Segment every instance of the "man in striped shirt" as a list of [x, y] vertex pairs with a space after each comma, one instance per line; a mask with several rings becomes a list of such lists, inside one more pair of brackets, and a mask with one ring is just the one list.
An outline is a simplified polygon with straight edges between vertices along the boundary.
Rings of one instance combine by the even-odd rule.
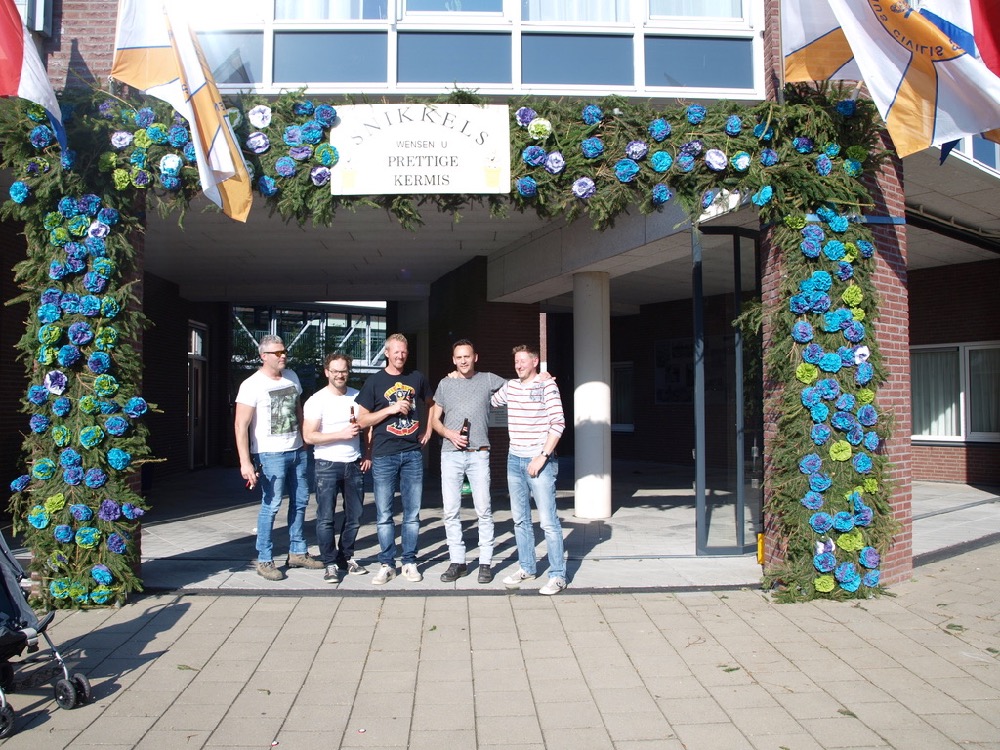
[[556, 480], [559, 468], [553, 453], [566, 425], [559, 390], [554, 380], [541, 380], [538, 376], [539, 354], [528, 346], [520, 345], [513, 349], [516, 378], [509, 381], [491, 397], [492, 406], [508, 405], [509, 450], [507, 467], [509, 491], [520, 568], [502, 581], [506, 587], [517, 588], [522, 582], [536, 578], [535, 536], [531, 518], [530, 497], [534, 498], [545, 537], [549, 565], [547, 582], [538, 592], [544, 595], [555, 595], [567, 587], [562, 530], [556, 507]]

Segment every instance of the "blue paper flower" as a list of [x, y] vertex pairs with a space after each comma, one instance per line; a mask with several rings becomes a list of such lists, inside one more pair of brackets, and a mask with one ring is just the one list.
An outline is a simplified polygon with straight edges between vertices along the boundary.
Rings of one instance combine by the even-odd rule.
[[54, 139], [54, 134], [48, 126], [40, 125], [33, 128], [29, 134], [29, 142], [37, 149], [41, 149], [50, 145]]
[[837, 112], [846, 117], [853, 117], [856, 112], [856, 101], [852, 99], [846, 99], [837, 103], [836, 108]]
[[278, 192], [278, 188], [273, 178], [265, 175], [258, 180], [258, 189], [261, 194], [266, 197], [270, 197], [274, 195]]
[[824, 445], [831, 437], [832, 433], [829, 427], [824, 424], [814, 424], [811, 430], [810, 436], [815, 445]]
[[856, 399], [854, 395], [845, 393], [838, 398], [836, 402], [836, 408], [841, 411], [853, 411], [856, 405]]
[[648, 125], [647, 130], [651, 138], [657, 142], [661, 142], [671, 135], [672, 130], [671, 126], [664, 118], [657, 118]]
[[72, 527], [66, 524], [59, 524], [54, 527], [53, 531], [53, 535], [56, 540], [61, 543], [68, 543], [72, 541], [74, 537], [74, 533]]
[[844, 337], [849, 341], [856, 344], [862, 341], [865, 337], [865, 329], [864, 324], [858, 321], [851, 320], [843, 329]]
[[773, 198], [773, 189], [770, 185], [766, 185], [751, 196], [751, 201], [758, 206], [764, 206]]
[[726, 134], [730, 136], [735, 136], [740, 134], [742, 127], [742, 121], [740, 117], [736, 115], [731, 115], [726, 119], [725, 130]]
[[78, 521], [85, 522], [90, 520], [93, 516], [93, 512], [91, 508], [84, 504], [74, 504], [70, 506], [70, 514]]
[[751, 157], [749, 153], [745, 151], [737, 151], [730, 159], [731, 166], [738, 172], [744, 172], [749, 168], [751, 161]]
[[102, 428], [95, 426], [90, 426], [83, 429], [80, 434], [80, 443], [84, 448], [89, 449], [94, 447], [104, 439], [104, 434]]
[[837, 566], [836, 558], [832, 553], [826, 552], [813, 556], [813, 565], [820, 573], [827, 573], [833, 570]]
[[122, 435], [127, 431], [129, 424], [122, 416], [111, 416], [105, 423], [105, 428], [109, 434], [117, 437]]
[[822, 459], [817, 453], [811, 453], [800, 459], [798, 466], [801, 473], [808, 475], [812, 474], [818, 471], [822, 468]]
[[51, 518], [43, 505], [34, 505], [27, 514], [27, 519], [30, 525], [38, 529], [43, 529], [47, 527]]
[[873, 520], [874, 516], [873, 510], [869, 507], [864, 505], [855, 512], [855, 525], [861, 527], [866, 527], [870, 526]]
[[30, 189], [28, 185], [21, 181], [16, 181], [9, 187], [9, 195], [14, 202], [18, 204], [22, 204], [26, 202], [30, 195]]
[[93, 490], [101, 487], [107, 482], [107, 475], [102, 470], [95, 468], [85, 471], [84, 483]]
[[602, 121], [604, 116], [603, 111], [598, 106], [591, 104], [584, 106], [581, 116], [585, 124], [592, 126]]
[[814, 342], [807, 345], [803, 350], [803, 360], [809, 364], [818, 365], [825, 355], [825, 350], [818, 344]]
[[847, 532], [854, 528], [854, 515], [845, 511], [842, 511], [835, 514], [833, 526], [835, 530], [842, 533]]
[[518, 192], [521, 196], [528, 198], [534, 197], [537, 193], [537, 183], [531, 176], [526, 176], [516, 180], [515, 185]]
[[75, 538], [76, 544], [82, 548], [87, 549], [96, 547], [100, 540], [101, 533], [97, 528], [91, 527], [81, 527], [76, 531]]
[[55, 462], [48, 458], [42, 458], [34, 463], [31, 474], [33, 478], [45, 481], [51, 479], [54, 475], [56, 470], [56, 466]]
[[880, 442], [879, 436], [874, 431], [869, 431], [864, 434], [863, 440], [865, 448], [871, 451], [875, 451], [879, 448]]
[[852, 159], [846, 159], [844, 162], [844, 169], [847, 174], [852, 177], [857, 177], [861, 175], [863, 171], [863, 167], [860, 161]]
[[814, 386], [810, 386], [803, 389], [800, 395], [801, 402], [807, 409], [820, 403], [822, 399], [821, 392]]
[[673, 163], [673, 159], [670, 154], [664, 151], [657, 151], [650, 157], [649, 162], [650, 166], [655, 172], [662, 173], [668, 170]]
[[811, 324], [806, 321], [798, 321], [793, 325], [792, 332], [792, 336], [795, 341], [799, 343], [807, 343], [813, 339], [814, 333]]
[[795, 137], [792, 143], [794, 149], [798, 152], [804, 154], [812, 153], [814, 146], [812, 139], [807, 137]]
[[817, 492], [809, 491], [800, 499], [800, 503], [806, 508], [814, 511], [818, 510], [823, 506], [824, 500], [823, 495]]
[[817, 472], [809, 476], [809, 485], [811, 490], [818, 492], [823, 492], [831, 487], [832, 479], [828, 474], [821, 472]]
[[328, 128], [333, 124], [337, 117], [336, 109], [332, 106], [327, 104], [321, 104], [316, 106], [313, 116], [324, 128]]
[[17, 493], [23, 491], [30, 483], [31, 476], [24, 474], [11, 481], [10, 486], [11, 492]]
[[852, 413], [844, 411], [837, 411], [834, 415], [831, 421], [832, 426], [840, 431], [845, 432], [853, 428], [856, 424], [856, 419]]
[[865, 258], [869, 258], [872, 257], [875, 251], [875, 246], [871, 242], [864, 240], [860, 240], [855, 243], [861, 256]]
[[639, 166], [634, 160], [626, 158], [627, 159], [620, 159], [615, 165], [614, 171], [619, 182], [626, 183], [633, 181], [639, 172]]
[[700, 124], [704, 121], [707, 111], [704, 106], [695, 104], [688, 106], [686, 113], [686, 117], [689, 123], [695, 125]]
[[589, 159], [596, 158], [604, 153], [604, 145], [600, 138], [592, 137], [584, 140], [581, 144], [581, 150], [584, 156]]
[[839, 356], [834, 352], [827, 352], [819, 361], [818, 366], [825, 372], [834, 373], [838, 372], [842, 367], [842, 362]]
[[869, 588], [873, 588], [879, 586], [880, 574], [880, 570], [871, 570], [864, 574], [861, 579], [862, 584]]
[[689, 173], [694, 169], [695, 163], [695, 157], [689, 154], [680, 154], [676, 161], [677, 169], [684, 173]]
[[821, 176], [827, 176], [831, 173], [833, 166], [831, 160], [826, 154], [821, 154], [815, 161], [816, 171]]
[[666, 185], [662, 183], [659, 183], [652, 188], [651, 199], [654, 206], [659, 206], [669, 201], [672, 196], [672, 193]]
[[540, 166], [545, 162], [546, 156], [546, 152], [544, 148], [534, 145], [530, 145], [522, 150], [522, 160], [527, 164], [534, 166]]
[[60, 464], [64, 467], [73, 467], [80, 466], [82, 462], [82, 457], [78, 452], [71, 448], [66, 448], [60, 452]]
[[878, 420], [878, 415], [876, 409], [870, 404], [865, 404], [858, 409], [857, 414], [858, 422], [867, 427], [870, 427], [876, 424]]
[[838, 267], [836, 273], [838, 279], [842, 281], [848, 281], [853, 277], [854, 271], [852, 263], [842, 261], [838, 263]]
[[135, 418], [143, 416], [146, 412], [148, 408], [147, 402], [142, 397], [131, 397], [126, 403], [123, 408], [124, 412], [130, 417]]
[[763, 141], [770, 141], [773, 137], [773, 129], [764, 123], [759, 123], [754, 127], [753, 132], [754, 136]]
[[130, 503], [124, 503], [122, 506], [122, 512], [125, 517], [130, 520], [135, 520], [145, 515], [145, 511], [141, 508]]
[[66, 485], [77, 486], [83, 482], [84, 476], [83, 468], [74, 466], [64, 469], [63, 474], [63, 480]]
[[112, 582], [113, 578], [110, 570], [106, 565], [100, 564], [95, 564], [91, 570], [91, 576], [98, 584], [106, 586]]
[[762, 150], [759, 157], [760, 163], [765, 167], [771, 167], [778, 163], [779, 159], [778, 153], [772, 149], [768, 148]]
[[831, 240], [824, 245], [823, 252], [828, 259], [832, 261], [840, 261], [845, 256], [845, 247], [843, 243], [838, 240]]
[[817, 512], [812, 515], [809, 520], [810, 527], [817, 533], [825, 533], [833, 526], [833, 520], [831, 516], [824, 512]]
[[49, 589], [52, 596], [57, 599], [66, 599], [69, 595], [69, 584], [68, 579], [62, 578], [58, 579], [53, 579], [50, 583]]
[[817, 383], [816, 386], [824, 400], [833, 400], [837, 398], [841, 391], [839, 384], [835, 379], [829, 378], [824, 378]]
[[855, 382], [859, 385], [865, 385], [871, 381], [874, 376], [874, 367], [868, 362], [862, 362], [858, 364], [855, 376]]
[[108, 451], [107, 456], [108, 464], [115, 470], [121, 471], [127, 468], [131, 463], [132, 457], [130, 453], [118, 448], [113, 448]]
[[804, 255], [808, 258], [814, 259], [818, 257], [821, 252], [821, 247], [816, 241], [806, 240], [800, 243], [800, 249]]
[[865, 546], [859, 553], [859, 563], [866, 568], [871, 569], [877, 568], [881, 560], [880, 555], [876, 549], [870, 546]]
[[866, 474], [871, 472], [873, 465], [871, 457], [864, 453], [857, 453], [852, 460], [855, 471], [861, 474]]

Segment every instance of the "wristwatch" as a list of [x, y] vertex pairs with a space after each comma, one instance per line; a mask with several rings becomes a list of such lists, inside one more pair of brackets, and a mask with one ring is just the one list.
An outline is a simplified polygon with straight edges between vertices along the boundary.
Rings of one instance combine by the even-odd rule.
[[546, 458], [547, 459], [551, 457], [551, 454], [542, 451], [539, 455]]

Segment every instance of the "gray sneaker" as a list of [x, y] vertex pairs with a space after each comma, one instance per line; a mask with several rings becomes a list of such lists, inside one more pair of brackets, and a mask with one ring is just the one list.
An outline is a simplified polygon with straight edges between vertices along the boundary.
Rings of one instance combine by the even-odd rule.
[[321, 560], [315, 558], [306, 553], [299, 554], [293, 553], [289, 553], [287, 563], [289, 568], [300, 567], [310, 569], [315, 569], [319, 570], [325, 567]]
[[346, 569], [349, 574], [354, 575], [365, 575], [370, 572], [362, 565], [357, 562], [353, 559], [347, 561]]
[[256, 571], [258, 575], [270, 581], [278, 581], [282, 580], [286, 577], [284, 573], [275, 567], [273, 560], [268, 561], [256, 561]]
[[394, 578], [396, 574], [395, 568], [387, 564], [382, 564], [377, 574], [373, 577], [372, 582], [373, 585], [384, 585]]
[[563, 578], [553, 577], [554, 578], [549, 578], [546, 584], [540, 588], [538, 593], [542, 595], [551, 596], [559, 593], [565, 589], [567, 584]]
[[520, 568], [516, 571], [503, 579], [503, 583], [506, 587], [513, 588], [518, 588], [524, 581], [533, 580], [536, 576], [532, 573], [528, 573]]
[[338, 569], [336, 565], [327, 565], [325, 570], [324, 581], [331, 584], [339, 584], [340, 580]]

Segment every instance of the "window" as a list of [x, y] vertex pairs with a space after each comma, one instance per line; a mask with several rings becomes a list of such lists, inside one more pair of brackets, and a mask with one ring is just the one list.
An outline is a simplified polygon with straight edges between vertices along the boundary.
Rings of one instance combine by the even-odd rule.
[[407, 32], [398, 34], [398, 65], [397, 80], [402, 83], [438, 82], [443, 83], [510, 83], [512, 78], [511, 65], [511, 38], [509, 34], [416, 33]]
[[611, 364], [611, 430], [618, 432], [634, 432], [634, 370], [632, 362], [620, 362]]
[[[274, 69], [273, 78], [275, 82], [306, 82], [317, 81], [364, 82], [385, 81], [386, 72], [387, 34], [376, 31], [338, 32], [277, 32], [274, 38]], [[330, 54], [330, 50], [337, 50], [337, 54]]]
[[649, 5], [650, 18], [671, 17], [707, 17], [742, 18], [742, 0], [650, 0]]
[[262, 81], [263, 57], [263, 33], [247, 31], [241, 32], [202, 33], [198, 35], [207, 62], [217, 84], [244, 84]]
[[576, 0], [522, 0], [522, 20], [529, 21], [564, 23], [612, 23], [629, 21], [629, 0], [591, 0], [587, 3]]
[[629, 36], [605, 36], [574, 34], [533, 34], [522, 35], [522, 80], [524, 84], [632, 85], [634, 81], [633, 54], [633, 38]]
[[647, 86], [656, 87], [729, 88], [754, 89], [754, 65], [753, 44], [750, 39], [736, 38], [716, 38], [667, 36], [661, 37], [645, 36], [645, 73]]
[[911, 351], [911, 384], [912, 432], [914, 440], [971, 441], [1000, 441], [1000, 344], [963, 344], [954, 346], [917, 348]]

